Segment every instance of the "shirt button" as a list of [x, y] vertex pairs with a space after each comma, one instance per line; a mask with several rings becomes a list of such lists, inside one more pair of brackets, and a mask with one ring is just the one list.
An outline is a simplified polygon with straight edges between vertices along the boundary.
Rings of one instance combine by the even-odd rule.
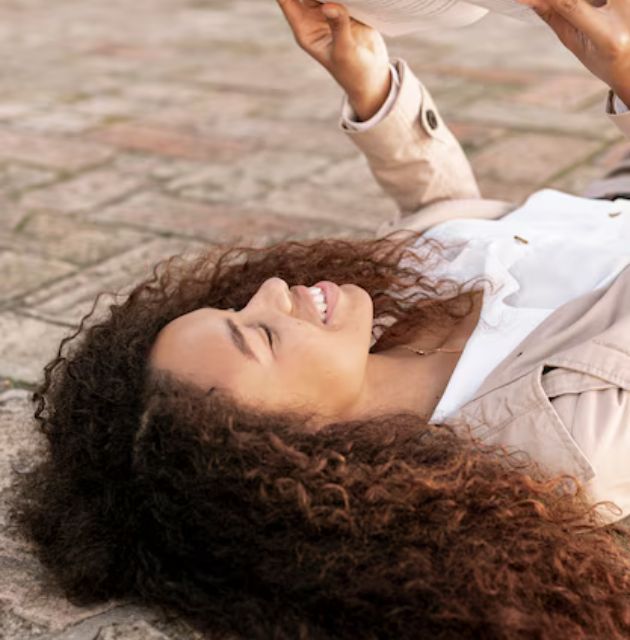
[[437, 129], [438, 125], [438, 120], [436, 115], [434, 111], [430, 109], [426, 111], [426, 116], [427, 122], [430, 128], [434, 130]]

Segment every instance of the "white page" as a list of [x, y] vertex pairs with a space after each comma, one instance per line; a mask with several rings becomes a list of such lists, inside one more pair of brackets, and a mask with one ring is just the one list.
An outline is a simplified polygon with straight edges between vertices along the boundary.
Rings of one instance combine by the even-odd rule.
[[371, 26], [387, 36], [396, 36], [431, 28], [449, 28], [465, 26], [477, 21], [487, 14], [489, 10], [458, 0], [346, 0], [341, 3], [347, 7], [352, 17]]
[[533, 11], [519, 4], [514, 0], [473, 0], [469, 2], [461, 0], [347, 0], [342, 2], [348, 9], [352, 17], [371, 26], [387, 36], [396, 36], [428, 29], [451, 28], [467, 26], [481, 19], [491, 10], [522, 19], [540, 21]]
[[533, 23], [539, 25], [543, 25], [541, 18], [530, 8], [519, 3], [514, 0], [471, 0], [474, 4], [488, 9], [493, 12], [512, 17], [522, 21]]

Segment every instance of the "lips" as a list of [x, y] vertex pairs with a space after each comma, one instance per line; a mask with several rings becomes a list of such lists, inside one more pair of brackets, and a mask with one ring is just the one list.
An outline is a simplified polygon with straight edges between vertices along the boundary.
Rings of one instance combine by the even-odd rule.
[[321, 318], [321, 315], [318, 308], [316, 307], [315, 302], [309, 292], [307, 287], [300, 285], [291, 288], [295, 293], [298, 299], [306, 302], [306, 306], [309, 317], [313, 322], [319, 325], [324, 324]]
[[327, 315], [326, 324], [330, 324], [339, 296], [339, 286], [332, 282], [328, 281], [320, 281], [314, 285], [323, 290], [327, 306]]

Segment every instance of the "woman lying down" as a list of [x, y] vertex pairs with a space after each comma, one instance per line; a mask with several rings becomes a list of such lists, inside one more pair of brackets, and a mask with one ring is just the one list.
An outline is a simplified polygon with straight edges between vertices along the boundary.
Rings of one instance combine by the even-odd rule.
[[[17, 478], [13, 523], [35, 546], [50, 574], [76, 604], [119, 597], [167, 607], [192, 620], [211, 637], [258, 639], [597, 638], [612, 640], [630, 637], [630, 568], [623, 528], [615, 523], [630, 512], [630, 211], [625, 167], [593, 187], [599, 200], [538, 191], [520, 208], [482, 199], [460, 147], [444, 125], [429, 94], [402, 60], [391, 61], [379, 33], [350, 19], [343, 6], [296, 0], [281, 0], [282, 9], [300, 45], [331, 72], [347, 93], [341, 125], [366, 156], [376, 179], [399, 204], [400, 218], [373, 239], [282, 243], [263, 249], [221, 247], [195, 259], [168, 258], [103, 320], [86, 317], [77, 333], [63, 341], [35, 395], [36, 417], [48, 444], [47, 458]], [[551, 0], [537, 9], [570, 49], [612, 89], [607, 111], [627, 135], [630, 127], [630, 4], [620, 0], [595, 9], [584, 1]]]

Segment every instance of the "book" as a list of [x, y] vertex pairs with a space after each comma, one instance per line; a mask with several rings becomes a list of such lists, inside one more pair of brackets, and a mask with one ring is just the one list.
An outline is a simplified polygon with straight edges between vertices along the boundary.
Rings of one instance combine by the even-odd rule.
[[[388, 36], [398, 36], [421, 30], [450, 28], [467, 26], [481, 19], [491, 11], [527, 22], [540, 24], [541, 20], [534, 11], [514, 0], [340, 0], [353, 18], [370, 26]], [[328, 0], [318, 0], [323, 3]]]

